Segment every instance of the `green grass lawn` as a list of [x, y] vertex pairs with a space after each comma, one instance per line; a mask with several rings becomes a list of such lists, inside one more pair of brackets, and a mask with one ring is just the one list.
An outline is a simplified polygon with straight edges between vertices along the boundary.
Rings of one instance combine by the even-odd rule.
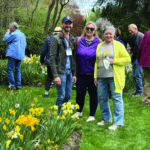
[[[89, 98], [87, 93], [86, 97], [85, 104], [83, 111], [83, 118], [81, 118], [82, 130], [82, 137], [81, 141], [80, 150], [149, 150], [150, 148], [150, 106], [146, 106], [142, 105], [141, 101], [141, 97], [137, 98], [134, 98], [129, 95], [131, 94], [124, 94], [124, 108], [125, 112], [124, 127], [121, 128], [115, 131], [110, 131], [107, 129], [109, 125], [103, 126], [97, 126], [97, 122], [101, 121], [101, 118], [99, 106], [98, 106], [96, 114], [96, 121], [86, 123], [86, 120], [89, 114]], [[48, 98], [43, 98], [44, 88], [32, 87], [21, 87], [23, 88], [19, 91], [15, 91], [17, 96], [17, 92], [21, 92], [24, 93], [24, 96], [28, 96], [28, 92], [29, 92], [31, 93], [31, 97], [36, 97], [39, 99], [38, 103], [41, 103], [44, 107], [48, 107], [49, 105], [53, 105], [55, 104], [56, 96], [56, 92], [55, 88], [51, 89], [49, 93], [50, 93], [50, 97]], [[5, 86], [0, 86], [0, 101], [2, 97], [11, 97], [11, 92], [6, 92], [7, 87]], [[75, 96], [76, 98], [75, 90], [72, 91], [72, 96], [71, 100], [75, 105]], [[110, 99], [110, 104], [113, 112], [112, 102]], [[20, 101], [19, 100], [16, 95], [16, 101]]]

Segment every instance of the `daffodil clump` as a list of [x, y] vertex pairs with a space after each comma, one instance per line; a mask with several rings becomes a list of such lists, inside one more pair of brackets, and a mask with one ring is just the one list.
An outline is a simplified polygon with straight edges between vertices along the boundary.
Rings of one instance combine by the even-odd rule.
[[[0, 115], [0, 149], [29, 149], [34, 150], [32, 149], [47, 150], [55, 150], [60, 149], [62, 144], [64, 143], [68, 136], [70, 136], [74, 130], [78, 128], [79, 124], [78, 122], [78, 118], [74, 115], [79, 107], [78, 105], [73, 105], [69, 102], [63, 104], [62, 108], [60, 113], [58, 113], [58, 106], [54, 105], [45, 107], [42, 106], [38, 97], [31, 98], [32, 91], [25, 90], [25, 93], [17, 93], [18, 95], [14, 92], [9, 93], [9, 96], [5, 98], [2, 98], [2, 103], [0, 100], [0, 105], [2, 109]], [[28, 94], [28, 96], [23, 96], [24, 94]], [[17, 103], [14, 102], [17, 101]], [[0, 97], [1, 99], [1, 94]]]
[[[43, 75], [42, 71], [42, 67], [40, 63], [40, 56], [36, 56], [35, 53], [33, 56], [31, 53], [30, 57], [25, 56], [25, 58], [22, 63], [21, 68], [22, 79], [25, 84], [32, 84], [36, 82], [39, 82], [44, 83], [46, 79], [47, 73], [47, 72], [45, 69], [45, 73]], [[46, 69], [47, 69], [48, 68], [44, 68]]]

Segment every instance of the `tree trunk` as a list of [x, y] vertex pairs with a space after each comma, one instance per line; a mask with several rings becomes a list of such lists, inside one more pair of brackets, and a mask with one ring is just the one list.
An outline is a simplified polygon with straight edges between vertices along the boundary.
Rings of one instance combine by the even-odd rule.
[[40, 0], [37, 0], [36, 3], [36, 5], [32, 12], [31, 17], [30, 23], [32, 23], [34, 14], [38, 6]]
[[49, 4], [48, 12], [45, 25], [44, 28], [44, 32], [47, 33], [48, 33], [48, 29], [50, 17], [52, 10], [54, 7], [56, 1], [54, 0], [52, 0], [52, 2], [53, 3]]
[[54, 13], [53, 17], [52, 21], [53, 19], [53, 22], [50, 28], [49, 29], [50, 35], [52, 31], [53, 33], [55, 26], [55, 24], [57, 16], [59, 3], [59, 0], [55, 0], [57, 1], [56, 4]]

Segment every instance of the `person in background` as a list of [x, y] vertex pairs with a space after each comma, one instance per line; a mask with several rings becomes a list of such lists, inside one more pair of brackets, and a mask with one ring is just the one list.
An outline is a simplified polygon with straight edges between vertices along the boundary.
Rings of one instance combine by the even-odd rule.
[[51, 60], [49, 60], [50, 56], [50, 46], [51, 40], [53, 37], [55, 35], [62, 31], [61, 27], [56, 27], [54, 30], [54, 34], [49, 36], [50, 37], [47, 37], [44, 43], [41, 53], [40, 58], [41, 66], [44, 67], [45, 67], [46, 64], [47, 68], [47, 78], [45, 86], [45, 92], [44, 97], [49, 97], [49, 93], [48, 93], [50, 89], [52, 81], [53, 81], [53, 77], [49, 61]]
[[50, 64], [52, 72], [54, 79], [55, 84], [56, 82], [57, 95], [56, 104], [58, 107], [58, 112], [60, 112], [61, 108], [63, 103], [68, 102], [71, 97], [72, 86], [72, 82], [75, 83], [76, 83], [76, 46], [74, 37], [70, 34], [70, 30], [72, 29], [73, 25], [73, 21], [71, 17], [67, 16], [65, 16], [62, 20], [62, 32], [52, 38], [50, 49], [51, 53], [50, 54]]
[[121, 34], [121, 30], [118, 28], [116, 28], [116, 37], [114, 38], [115, 40], [121, 42], [124, 46], [124, 42], [120, 39]]
[[90, 111], [89, 118], [86, 120], [87, 122], [95, 120], [95, 115], [97, 107], [98, 102], [97, 95], [97, 89], [95, 85], [94, 84], [94, 66], [96, 58], [96, 51], [97, 45], [102, 41], [98, 39], [97, 30], [96, 24], [90, 21], [85, 25], [83, 36], [79, 37], [76, 39], [77, 43], [77, 74], [76, 93], [76, 102], [79, 106], [79, 108], [77, 111], [76, 116], [80, 117], [81, 115], [82, 117], [82, 112], [84, 104], [86, 92], [87, 90], [90, 98]]
[[[3, 42], [7, 43], [6, 57], [8, 58], [7, 71], [7, 76], [9, 85], [9, 89], [7, 90], [19, 90], [21, 87], [21, 73], [20, 69], [21, 61], [22, 60], [25, 58], [26, 38], [24, 34], [19, 30], [19, 26], [16, 22], [12, 22], [9, 27], [10, 27], [7, 31], [5, 35], [4, 34]], [[15, 81], [13, 73], [13, 69], [15, 66], [16, 83]]]
[[138, 48], [137, 54], [137, 58], [139, 63], [139, 66], [143, 67], [144, 77], [144, 86], [143, 90], [142, 103], [146, 105], [150, 105], [150, 30], [146, 32]]
[[96, 53], [96, 60], [94, 74], [94, 80], [95, 86], [98, 86], [97, 90], [98, 92], [98, 98], [102, 117], [102, 121], [97, 124], [100, 125], [104, 125], [107, 123], [112, 122], [112, 117], [110, 108], [108, 100], [109, 94], [109, 88], [111, 91], [112, 98], [114, 109], [114, 124], [108, 128], [111, 130], [115, 130], [119, 127], [123, 126], [124, 115], [124, 111], [122, 93], [125, 83], [125, 65], [129, 64], [130, 62], [130, 57], [124, 46], [119, 42], [115, 40], [114, 41], [115, 29], [113, 26], [106, 26], [103, 32], [104, 34], [104, 42], [100, 43], [97, 48]]
[[132, 62], [133, 78], [136, 86], [136, 90], [134, 94], [132, 95], [133, 97], [142, 96], [143, 89], [142, 80], [142, 67], [139, 66], [137, 58], [137, 53], [138, 47], [144, 35], [143, 33], [139, 32], [136, 25], [134, 24], [130, 24], [128, 27], [129, 33], [133, 36], [131, 45], [131, 49], [130, 51], [132, 55], [132, 59], [131, 57]]

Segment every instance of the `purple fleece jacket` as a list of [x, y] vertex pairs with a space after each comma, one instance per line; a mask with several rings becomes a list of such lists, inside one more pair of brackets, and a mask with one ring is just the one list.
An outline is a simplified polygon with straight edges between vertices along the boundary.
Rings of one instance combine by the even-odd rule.
[[[96, 51], [97, 45], [98, 45], [100, 41], [99, 41], [98, 37], [95, 37], [91, 44], [88, 46], [87, 46], [85, 38], [85, 36], [84, 36], [80, 39], [77, 49], [77, 72], [78, 74], [89, 75], [93, 75], [94, 73], [94, 68], [96, 57]], [[76, 40], [77, 42], [78, 37]]]

